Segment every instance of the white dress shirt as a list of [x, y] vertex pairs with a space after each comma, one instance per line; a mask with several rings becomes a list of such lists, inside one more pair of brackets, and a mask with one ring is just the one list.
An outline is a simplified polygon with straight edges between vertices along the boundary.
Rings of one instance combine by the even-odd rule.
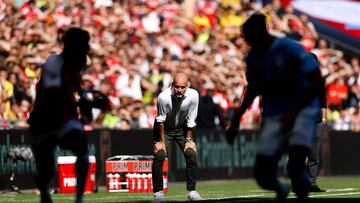
[[159, 94], [158, 99], [157, 105], [158, 113], [156, 119], [156, 121], [160, 123], [164, 122], [165, 125], [165, 129], [171, 129], [180, 128], [186, 122], [186, 127], [192, 128], [196, 126], [195, 120], [198, 112], [199, 96], [197, 91], [191, 88], [187, 88], [183, 98], [177, 98], [174, 91], [172, 87], [169, 87]]

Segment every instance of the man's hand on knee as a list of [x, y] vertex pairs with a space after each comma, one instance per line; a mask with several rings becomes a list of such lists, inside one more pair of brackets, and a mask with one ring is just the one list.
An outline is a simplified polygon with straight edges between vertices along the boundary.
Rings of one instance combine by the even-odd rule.
[[187, 141], [185, 143], [184, 152], [188, 149], [192, 149], [196, 154], [196, 144], [192, 141]]
[[165, 142], [161, 141], [158, 142], [155, 142], [155, 143], [153, 147], [153, 152], [156, 153], [161, 150], [163, 150], [166, 156], [166, 149]]

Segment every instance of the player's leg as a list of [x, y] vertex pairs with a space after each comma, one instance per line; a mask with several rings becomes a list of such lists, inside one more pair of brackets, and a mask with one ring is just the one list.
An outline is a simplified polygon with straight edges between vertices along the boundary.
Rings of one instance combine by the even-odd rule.
[[[32, 144], [32, 148], [34, 155], [38, 173], [37, 174], [35, 179], [39, 190], [40, 190], [41, 199], [41, 203], [51, 203], [50, 186], [52, 178], [54, 174], [55, 169], [54, 150], [55, 145], [54, 144], [53, 140], [49, 138], [40, 142], [34, 143]], [[50, 134], [49, 137], [51, 137]]]
[[289, 158], [287, 166], [287, 170], [293, 186], [293, 190], [297, 196], [298, 198], [298, 202], [305, 203], [307, 202], [308, 191], [310, 186], [310, 182], [306, 172], [306, 166], [305, 162], [307, 157], [309, 153], [309, 148], [302, 146], [291, 146], [289, 150]]
[[289, 143], [289, 159], [287, 169], [293, 185], [293, 190], [296, 194], [298, 198], [298, 202], [302, 202], [306, 203], [307, 201], [308, 192], [310, 187], [310, 183], [308, 175], [306, 169], [306, 158], [309, 156], [311, 147], [312, 147], [315, 135], [317, 125], [316, 120], [320, 111], [320, 109], [310, 107], [306, 107], [299, 113], [295, 121], [294, 127], [289, 133], [290, 138]]
[[255, 178], [258, 184], [262, 187], [266, 189], [275, 191], [277, 194], [277, 202], [285, 202], [287, 196], [290, 190], [290, 186], [280, 182], [277, 176], [277, 171], [278, 163], [282, 155], [285, 151], [288, 137], [282, 134], [281, 128], [280, 117], [273, 117], [263, 118], [262, 125], [255, 163], [254, 172]]
[[277, 174], [277, 169], [278, 163], [280, 159], [280, 156], [275, 156], [257, 155], [256, 157], [254, 169], [254, 175], [258, 185], [265, 189], [272, 190], [276, 192], [277, 194], [277, 203], [284, 202], [290, 190], [290, 186], [285, 184], [282, 184], [279, 180], [276, 174]]
[[260, 186], [266, 189], [271, 190], [278, 191], [282, 190], [282, 188], [281, 184], [276, 175], [277, 167], [279, 159], [279, 157], [275, 156], [274, 156], [257, 155], [256, 157], [254, 171], [254, 175], [256, 180], [259, 185]]
[[87, 136], [83, 130], [75, 129], [73, 129], [68, 132], [62, 136], [62, 137], [59, 144], [60, 146], [61, 147], [65, 149], [69, 149], [74, 153], [77, 158], [75, 165], [75, 171], [77, 179], [77, 183], [76, 188], [77, 188], [76, 195], [76, 202], [82, 202], [85, 187], [89, 166], [89, 157], [87, 143]]

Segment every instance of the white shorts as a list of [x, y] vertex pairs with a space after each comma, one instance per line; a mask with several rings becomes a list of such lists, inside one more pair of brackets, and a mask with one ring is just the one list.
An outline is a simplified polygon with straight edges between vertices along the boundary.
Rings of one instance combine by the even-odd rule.
[[266, 155], [268, 156], [281, 155], [287, 151], [288, 147], [297, 145], [306, 147], [310, 148], [312, 146], [314, 137], [316, 133], [317, 121], [318, 116], [320, 112], [320, 108], [306, 107], [299, 113], [295, 121], [293, 129], [285, 133], [281, 131], [281, 121], [280, 123], [281, 116], [276, 116], [263, 118], [263, 121], [258, 144], [257, 151], [257, 155]]

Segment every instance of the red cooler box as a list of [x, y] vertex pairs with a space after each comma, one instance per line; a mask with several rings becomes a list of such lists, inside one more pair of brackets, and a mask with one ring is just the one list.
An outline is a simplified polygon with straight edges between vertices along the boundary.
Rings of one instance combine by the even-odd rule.
[[[125, 155], [123, 156], [117, 156], [111, 157], [106, 160], [106, 167], [105, 165], [107, 180], [107, 190], [110, 192], [128, 192], [132, 193], [153, 192], [152, 187], [152, 178], [151, 174], [152, 170], [152, 162], [153, 156], [135, 155]], [[164, 192], [168, 191], [167, 190], [168, 174], [168, 160], [166, 159], [163, 166], [163, 172]]]
[[[76, 193], [76, 179], [75, 168], [76, 156], [59, 156], [57, 161], [58, 163], [58, 175], [59, 193]], [[96, 174], [96, 161], [95, 156], [89, 156], [89, 169], [86, 181], [85, 190], [86, 194], [87, 193], [93, 192], [95, 188]]]

